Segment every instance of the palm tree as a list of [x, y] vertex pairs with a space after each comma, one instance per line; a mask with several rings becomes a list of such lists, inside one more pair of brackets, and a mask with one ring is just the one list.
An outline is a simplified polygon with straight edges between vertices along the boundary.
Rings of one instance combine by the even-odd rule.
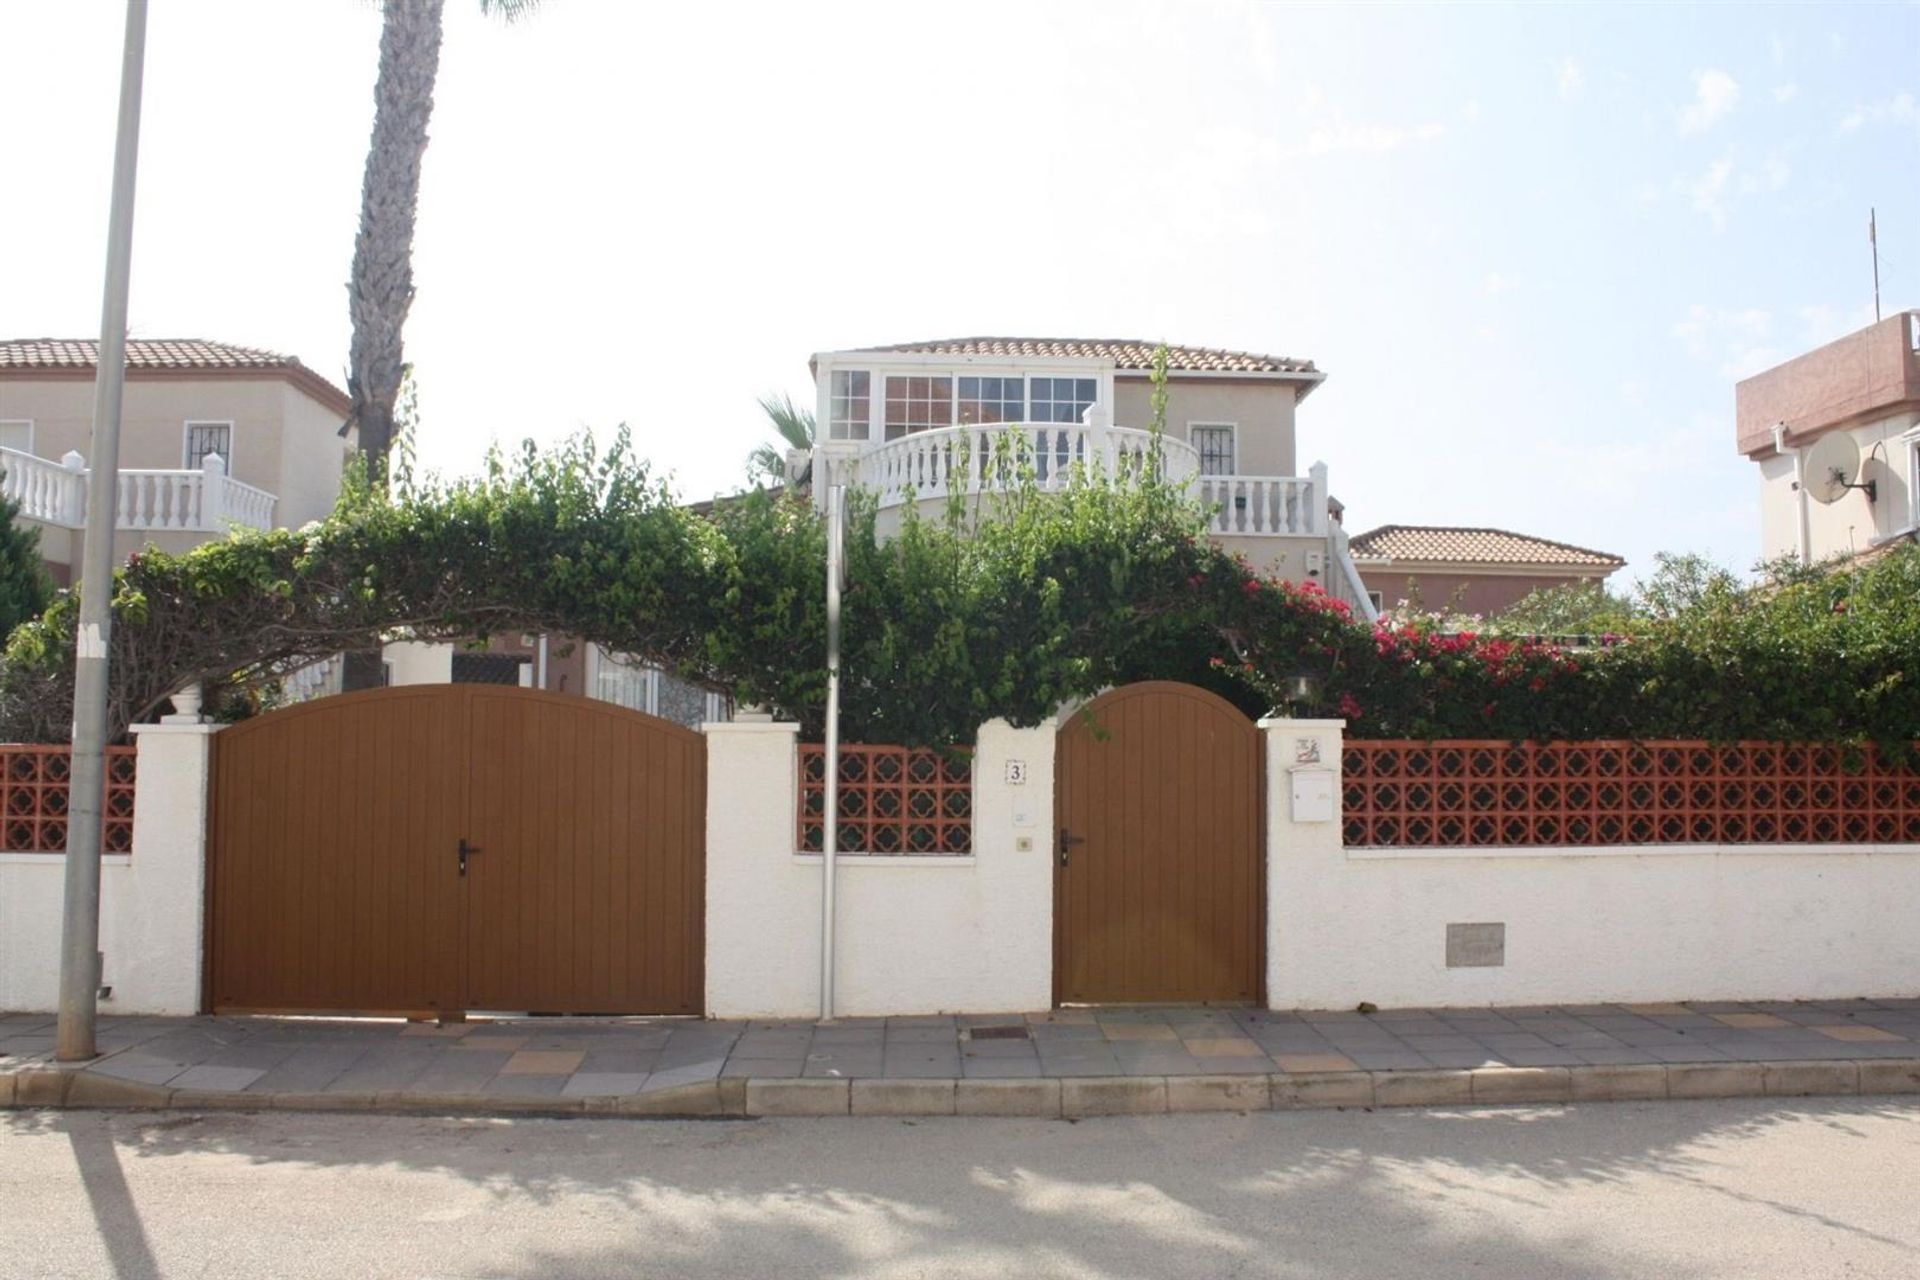
[[[384, 475], [394, 435], [395, 404], [405, 372], [402, 332], [414, 295], [411, 260], [422, 164], [440, 54], [444, 0], [382, 0], [383, 20], [374, 123], [364, 176], [361, 214], [349, 284], [351, 336], [347, 385], [352, 405], [348, 426], [357, 428], [359, 445], [376, 477]], [[479, 0], [481, 10], [510, 22], [535, 8], [539, 0]]]
[[[809, 451], [815, 446], [816, 420], [814, 412], [797, 407], [788, 395], [776, 397], [770, 394], [760, 397], [759, 405], [780, 437], [790, 448]], [[770, 442], [754, 448], [748, 459], [748, 479], [757, 483], [763, 480], [783, 482], [788, 478], [785, 453]]]

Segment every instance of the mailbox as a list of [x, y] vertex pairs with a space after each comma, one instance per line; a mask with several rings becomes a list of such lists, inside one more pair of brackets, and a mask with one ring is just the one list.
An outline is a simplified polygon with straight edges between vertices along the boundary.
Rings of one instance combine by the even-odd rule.
[[1291, 816], [1295, 823], [1330, 822], [1334, 820], [1334, 771], [1328, 768], [1315, 767], [1291, 769]]

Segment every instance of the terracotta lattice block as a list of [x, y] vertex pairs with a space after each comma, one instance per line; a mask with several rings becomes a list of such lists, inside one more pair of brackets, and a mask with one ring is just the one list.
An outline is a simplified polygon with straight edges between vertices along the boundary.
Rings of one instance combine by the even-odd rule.
[[1896, 843], [1920, 841], [1920, 772], [1889, 760], [1872, 748], [1761, 742], [1718, 744], [1694, 741], [1514, 743], [1467, 741], [1348, 741], [1343, 750], [1344, 840], [1349, 847], [1574, 846], [1657, 844]]
[[[0, 852], [65, 852], [70, 798], [71, 751], [67, 745], [0, 744]], [[108, 747], [103, 802], [103, 848], [106, 853], [126, 854], [132, 849], [136, 755], [133, 747]]]
[[[840, 748], [837, 848], [843, 852], [892, 855], [954, 855], [971, 853], [971, 762], [966, 756], [900, 746], [844, 745]], [[821, 852], [823, 847], [826, 780], [825, 747], [805, 743], [799, 747], [800, 792], [798, 846], [802, 852]]]

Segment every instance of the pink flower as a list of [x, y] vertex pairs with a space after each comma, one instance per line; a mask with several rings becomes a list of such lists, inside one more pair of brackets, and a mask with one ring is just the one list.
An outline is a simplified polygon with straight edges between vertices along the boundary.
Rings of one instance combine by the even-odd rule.
[[1358, 720], [1363, 714], [1363, 707], [1350, 693], [1342, 692], [1338, 704], [1341, 715], [1347, 719]]

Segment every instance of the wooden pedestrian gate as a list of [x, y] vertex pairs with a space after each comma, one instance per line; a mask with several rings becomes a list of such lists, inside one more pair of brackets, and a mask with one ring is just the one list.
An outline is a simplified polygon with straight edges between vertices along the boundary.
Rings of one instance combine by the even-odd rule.
[[571, 1013], [701, 1013], [703, 1001], [706, 752], [701, 736], [670, 722], [590, 699], [514, 688], [464, 684], [397, 687], [325, 698], [249, 720], [216, 735], [210, 833], [207, 1005], [214, 1010], [452, 1012], [476, 1009]]
[[1055, 999], [1061, 1003], [1253, 1002], [1262, 999], [1264, 896], [1260, 733], [1252, 721], [1223, 699], [1193, 686], [1150, 681], [1111, 691], [1071, 718], [1059, 732], [1056, 763]]

